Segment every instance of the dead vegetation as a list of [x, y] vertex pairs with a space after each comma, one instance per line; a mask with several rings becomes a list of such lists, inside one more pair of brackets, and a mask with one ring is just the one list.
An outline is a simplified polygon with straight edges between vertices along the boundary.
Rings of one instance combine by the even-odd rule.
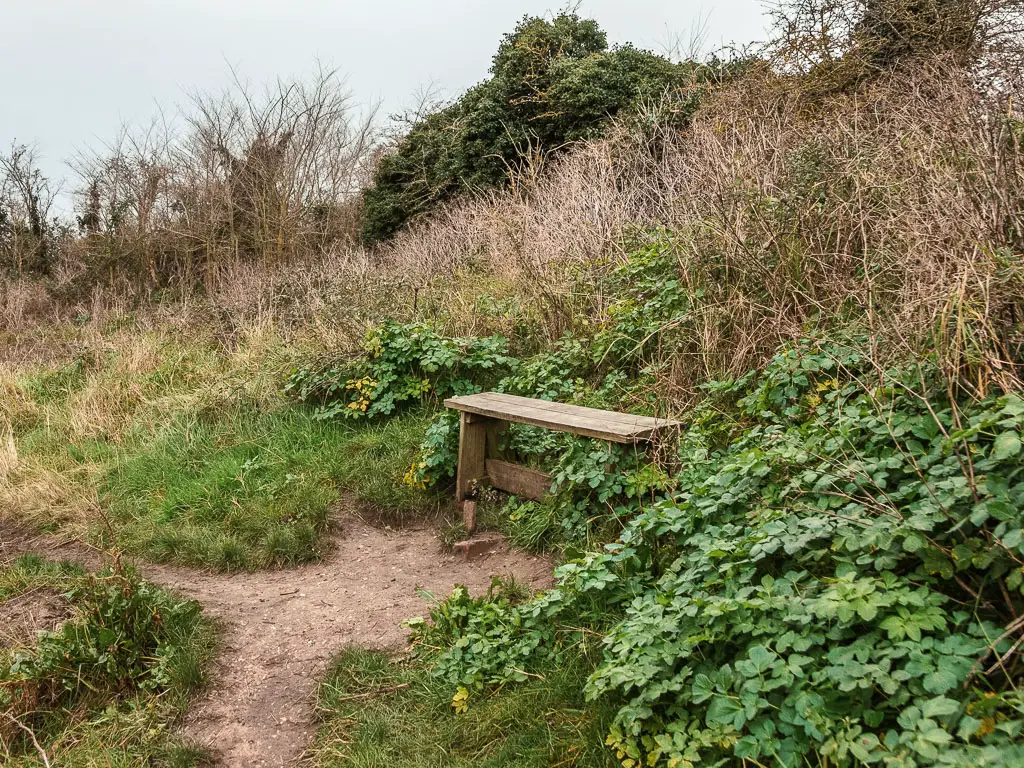
[[[324, 349], [352, 346], [380, 317], [425, 317], [458, 333], [507, 332], [524, 323], [548, 342], [582, 322], [600, 322], [605, 308], [603, 274], [656, 228], [673, 232], [681, 279], [698, 299], [678, 329], [683, 349], [662, 367], [664, 392], [682, 405], [705, 379], [749, 369], [784, 340], [844, 317], [857, 319], [882, 357], [934, 347], [948, 368], [981, 394], [993, 383], [1014, 389], [1020, 288], [1022, 122], [1013, 102], [1020, 59], [1015, 35], [1021, 16], [1017, 2], [955, 3], [955, 19], [940, 0], [916, 5], [810, 0], [776, 8], [776, 37], [744, 74], [725, 84], [685, 88], [623, 121], [605, 139], [580, 144], [554, 161], [528, 151], [509, 188], [469, 198], [411, 226], [374, 252], [356, 245], [357, 193], [377, 149], [371, 114], [358, 114], [337, 77], [329, 71], [257, 92], [239, 81], [223, 96], [195, 96], [191, 109], [144, 132], [127, 131], [109, 149], [78, 161], [81, 234], [57, 248], [49, 285], [18, 278], [0, 284], [4, 356], [12, 362], [80, 351], [81, 342], [128, 315], [136, 327], [209, 332], [226, 349], [268, 331]], [[681, 103], [701, 102], [691, 125], [681, 129], [671, 117]], [[936, 13], [949, 22], [923, 44], [923, 26]], [[964, 39], [950, 19], [974, 20], [975, 33]], [[850, 66], [871, 67], [850, 78]]]

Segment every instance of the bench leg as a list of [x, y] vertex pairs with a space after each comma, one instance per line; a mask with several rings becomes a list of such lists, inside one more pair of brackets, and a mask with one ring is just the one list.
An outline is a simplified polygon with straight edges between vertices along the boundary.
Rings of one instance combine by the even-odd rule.
[[462, 502], [468, 498], [472, 482], [486, 477], [486, 451], [488, 430], [495, 421], [463, 412], [461, 416], [459, 454], [457, 477], [456, 502]]

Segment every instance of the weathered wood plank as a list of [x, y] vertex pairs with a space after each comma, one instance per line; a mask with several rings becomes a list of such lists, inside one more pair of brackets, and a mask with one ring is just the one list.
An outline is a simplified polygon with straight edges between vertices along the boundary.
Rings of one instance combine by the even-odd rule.
[[471, 396], [476, 401], [505, 405], [514, 410], [521, 408], [539, 409], [561, 414], [569, 414], [593, 419], [612, 424], [619, 424], [629, 427], [635, 427], [639, 425], [658, 427], [663, 425], [667, 420], [650, 417], [604, 410], [544, 400], [492, 392], [486, 392]]
[[462, 411], [503, 420], [534, 425], [558, 431], [563, 431], [620, 443], [633, 443], [651, 439], [659, 431], [679, 424], [671, 420], [625, 414], [496, 393], [480, 393], [482, 394], [451, 398], [445, 401], [445, 406]]
[[496, 459], [488, 459], [485, 464], [488, 478], [492, 486], [499, 489], [518, 496], [539, 501], [543, 499], [550, 491], [552, 480], [549, 474], [530, 468]]
[[472, 415], [464, 412], [461, 416], [460, 431], [459, 454], [457, 474], [456, 501], [461, 503], [469, 496], [472, 482], [483, 478], [486, 474], [486, 446], [487, 432], [493, 421], [487, 420], [474, 419]]
[[486, 458], [491, 459], [496, 459], [502, 457], [500, 446], [503, 434], [509, 428], [509, 422], [492, 418], [488, 418], [486, 444]]

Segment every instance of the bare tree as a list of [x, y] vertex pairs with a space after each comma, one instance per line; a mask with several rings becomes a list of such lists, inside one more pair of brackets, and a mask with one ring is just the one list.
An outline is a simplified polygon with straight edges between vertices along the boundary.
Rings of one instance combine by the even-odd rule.
[[52, 266], [53, 251], [51, 247], [49, 218], [56, 192], [38, 166], [35, 149], [31, 146], [14, 144], [7, 154], [0, 154], [0, 264], [20, 276], [30, 273], [48, 275]]
[[354, 237], [357, 199], [377, 143], [376, 108], [359, 112], [338, 73], [320, 68], [310, 78], [276, 82], [262, 89], [254, 89], [235, 73], [231, 87], [219, 94], [197, 93], [182, 111], [170, 118], [163, 115], [145, 130], [124, 129], [116, 141], [97, 152], [80, 156], [73, 165], [79, 179], [78, 201], [80, 230], [101, 242], [91, 251], [94, 262], [104, 267], [150, 275], [154, 283], [215, 278], [220, 267], [241, 263], [276, 264], [329, 249]]

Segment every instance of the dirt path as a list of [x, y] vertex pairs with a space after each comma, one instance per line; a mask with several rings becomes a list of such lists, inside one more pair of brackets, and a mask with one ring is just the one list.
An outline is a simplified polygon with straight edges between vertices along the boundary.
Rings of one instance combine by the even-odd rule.
[[[418, 586], [444, 597], [456, 583], [463, 583], [475, 594], [486, 591], [493, 575], [510, 574], [538, 589], [551, 584], [551, 564], [545, 560], [502, 548], [468, 562], [441, 553], [437, 537], [431, 530], [384, 531], [349, 517], [342, 519], [332, 555], [320, 563], [290, 570], [231, 575], [207, 573], [167, 566], [139, 564], [145, 577], [196, 599], [224, 627], [223, 643], [211, 686], [192, 707], [183, 727], [186, 737], [210, 748], [226, 767], [290, 765], [300, 757], [314, 732], [313, 703], [316, 682], [331, 656], [348, 645], [394, 650], [402, 648], [406, 634], [400, 623], [411, 616], [426, 614], [427, 606], [415, 593]], [[89, 559], [89, 554], [76, 546], [61, 547], [50, 539], [29, 537], [0, 527], [0, 557], [33, 550], [53, 557]]]

